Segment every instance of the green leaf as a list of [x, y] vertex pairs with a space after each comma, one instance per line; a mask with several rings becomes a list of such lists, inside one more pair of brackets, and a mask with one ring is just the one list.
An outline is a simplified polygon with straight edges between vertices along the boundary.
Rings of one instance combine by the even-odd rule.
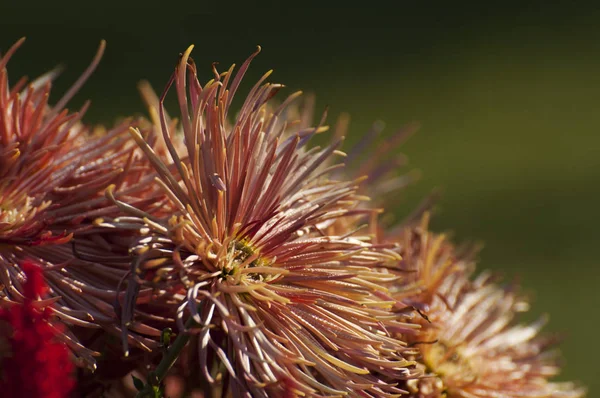
[[132, 375], [133, 383], [135, 387], [138, 391], [142, 391], [144, 388], [144, 382], [140, 379]]

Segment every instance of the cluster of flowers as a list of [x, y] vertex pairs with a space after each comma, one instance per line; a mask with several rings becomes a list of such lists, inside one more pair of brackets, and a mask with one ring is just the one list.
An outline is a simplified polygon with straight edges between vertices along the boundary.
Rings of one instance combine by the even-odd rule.
[[[312, 397], [582, 397], [585, 391], [575, 385], [550, 381], [559, 371], [552, 349], [555, 339], [538, 334], [545, 321], [520, 326], [512, 319], [528, 305], [514, 285], [500, 286], [489, 273], [474, 276], [473, 250], [456, 248], [445, 236], [428, 231], [428, 211], [419, 209], [412, 218], [394, 225], [378, 223], [384, 202], [411, 179], [411, 174], [396, 175], [397, 166], [404, 161], [393, 152], [415, 126], [408, 126], [383, 145], [370, 149], [381, 129], [378, 125], [347, 154], [340, 151], [347, 120], [337, 123], [331, 142], [323, 147], [307, 145], [314, 135], [326, 132], [325, 114], [314, 128], [311, 99], [297, 104], [298, 92], [279, 102], [273, 98], [283, 85], [267, 83], [268, 72], [250, 90], [235, 117], [230, 116], [232, 100], [256, 52], [234, 73], [234, 67], [221, 74], [213, 64], [214, 78], [203, 85], [199, 82], [189, 48], [181, 57], [161, 98], [145, 83], [140, 86], [151, 117], [125, 120], [110, 130], [89, 127], [81, 121], [88, 104], [75, 114], [63, 108], [98, 65], [104, 44], [85, 73], [54, 106], [47, 102], [55, 71], [28, 83], [23, 79], [10, 87], [5, 67], [21, 41], [0, 58], [0, 303], [3, 318], [1, 360], [2, 383], [31, 374], [26, 369], [63, 369], [64, 395], [70, 388], [72, 369], [64, 362], [65, 354], [79, 367], [76, 393], [82, 396], [109, 388], [113, 380], [134, 371], [138, 395], [162, 395], [165, 377], [178, 377], [188, 394], [200, 389], [206, 396], [257, 397], [305, 396]], [[41, 330], [38, 355], [26, 348], [28, 366], [20, 359], [19, 336], [30, 329]], [[173, 84], [179, 104], [179, 118], [170, 118], [162, 104]]]

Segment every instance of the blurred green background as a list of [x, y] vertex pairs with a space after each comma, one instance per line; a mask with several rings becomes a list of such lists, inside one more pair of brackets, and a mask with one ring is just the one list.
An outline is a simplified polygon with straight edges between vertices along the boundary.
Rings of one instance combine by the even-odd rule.
[[157, 90], [163, 88], [181, 51], [194, 42], [194, 57], [205, 80], [211, 79], [210, 63], [219, 61], [223, 71], [233, 62], [240, 63], [260, 44], [263, 48], [246, 81], [247, 88], [267, 69], [275, 68], [271, 81], [286, 83], [290, 92], [300, 88], [317, 94], [317, 107], [330, 106], [330, 123], [342, 110], [352, 114], [350, 141], [355, 141], [377, 118], [387, 122], [386, 134], [415, 119], [424, 126], [402, 149], [424, 176], [398, 203], [396, 213], [405, 214], [436, 186], [444, 190], [433, 225], [436, 230], [452, 231], [456, 241], [476, 240], [485, 242], [479, 267], [502, 271], [508, 278], [519, 276], [528, 291], [534, 292], [533, 314], [551, 313], [549, 330], [565, 332], [563, 379], [579, 380], [590, 387], [590, 398], [600, 393], [600, 379], [596, 361], [600, 354], [596, 333], [600, 324], [598, 249], [600, 241], [600, 45], [600, 9], [591, 2], [503, 2], [493, 6], [479, 2], [397, 2], [393, 7], [379, 2], [348, 3], [304, 2], [192, 2], [93, 2], [2, 2], [0, 6], [0, 49], [4, 50], [22, 35], [29, 39], [8, 67], [13, 80], [22, 75], [35, 76], [60, 63], [68, 67], [55, 86], [62, 93], [89, 62], [101, 37], [108, 41], [107, 53], [98, 71], [71, 105], [80, 106], [85, 98], [94, 98], [87, 121], [112, 123], [118, 116], [145, 112], [135, 87], [139, 78], [148, 78]]

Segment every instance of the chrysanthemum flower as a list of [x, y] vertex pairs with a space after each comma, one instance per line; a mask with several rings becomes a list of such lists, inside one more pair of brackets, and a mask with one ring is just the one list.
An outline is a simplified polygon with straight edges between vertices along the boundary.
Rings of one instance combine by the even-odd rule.
[[559, 373], [559, 368], [556, 363], [556, 352], [548, 349], [556, 343], [555, 339], [538, 335], [545, 322], [544, 318], [529, 325], [515, 324], [514, 319], [517, 314], [528, 309], [528, 303], [518, 292], [514, 284], [503, 287], [496, 284], [489, 273], [484, 273], [471, 280], [474, 269], [470, 250], [460, 254], [443, 236], [428, 232], [426, 216], [421, 226], [412, 230], [405, 230], [401, 239], [403, 271], [414, 272], [411, 282], [403, 286], [396, 296], [403, 304], [416, 306], [425, 315], [420, 320], [421, 328], [418, 334], [405, 336], [411, 344], [420, 348], [420, 362], [428, 374], [417, 380], [408, 381], [407, 386], [412, 396], [422, 398], [444, 397], [477, 398], [505, 397], [510, 398], [524, 397], [551, 398], [584, 396], [584, 391], [570, 383], [553, 382], [548, 380]]
[[[363, 200], [343, 217], [330, 219], [316, 225], [323, 235], [344, 235], [348, 236], [369, 234], [373, 242], [377, 242], [385, 235], [393, 234], [418, 221], [421, 215], [431, 207], [435, 195], [431, 195], [401, 222], [397, 222], [393, 214], [385, 211], [389, 204], [398, 205], [404, 189], [420, 178], [420, 171], [413, 169], [405, 171], [409, 159], [399, 149], [419, 128], [419, 123], [413, 122], [407, 124], [386, 137], [381, 137], [386, 125], [381, 121], [376, 121], [366, 133], [350, 147], [342, 163], [334, 163], [332, 159], [326, 159], [319, 169], [327, 168], [330, 178], [342, 180], [357, 180], [357, 193], [364, 195]], [[283, 137], [293, 136], [298, 129], [305, 129], [311, 126], [315, 111], [315, 97], [308, 94], [301, 103], [294, 102], [283, 112], [276, 125], [284, 130]], [[350, 123], [350, 116], [343, 112], [334, 123], [331, 144], [348, 134]], [[387, 227], [391, 227], [391, 231], [384, 231]]]
[[25, 88], [25, 80], [21, 80], [13, 88], [9, 87], [6, 65], [12, 55], [24, 40], [20, 40], [0, 60], [0, 242], [6, 244], [29, 243], [33, 244], [48, 241], [64, 242], [69, 236], [52, 237], [51, 231], [46, 230], [46, 226], [40, 216], [52, 203], [47, 197], [50, 192], [60, 184], [65, 175], [56, 173], [57, 169], [69, 166], [66, 157], [70, 148], [70, 143], [80, 128], [78, 114], [68, 115], [59, 108], [54, 111], [48, 106], [48, 94], [54, 73], [50, 72]]
[[122, 185], [127, 174], [123, 169], [131, 166], [134, 148], [130, 144], [126, 132], [133, 122], [126, 121], [110, 131], [90, 133], [88, 127], [80, 121], [89, 105], [89, 101], [77, 113], [70, 113], [64, 107], [97, 67], [104, 50], [104, 41], [89, 67], [63, 97], [54, 105], [48, 104], [52, 80], [57, 76], [57, 71], [52, 71], [28, 84], [24, 78], [10, 88], [6, 66], [10, 58], [22, 43], [23, 39], [13, 45], [0, 60], [0, 243], [7, 245], [35, 245], [49, 243], [63, 243], [69, 240], [73, 226], [86, 217], [93, 219], [87, 212], [98, 205], [91, 200], [106, 202], [103, 197], [104, 189], [110, 184]]
[[175, 165], [169, 167], [156, 155], [136, 129], [131, 133], [159, 174], [158, 184], [164, 189], [176, 211], [169, 218], [160, 218], [114, 199], [130, 217], [103, 221], [114, 229], [137, 221], [145, 234], [133, 250], [137, 254], [123, 309], [124, 325], [141, 323], [132, 310], [140, 288], [151, 287], [162, 297], [169, 297], [182, 330], [188, 312], [194, 322], [189, 332], [197, 333], [199, 361], [203, 378], [210, 382], [226, 377], [225, 387], [235, 396], [278, 396], [284, 392], [281, 380], [290, 380], [295, 394], [326, 396], [361, 394], [365, 396], [394, 396], [403, 392], [391, 381], [411, 378], [413, 364], [404, 357], [415, 352], [391, 334], [406, 332], [412, 327], [403, 321], [403, 316], [390, 312], [393, 302], [381, 299], [378, 293], [386, 294], [383, 283], [397, 278], [376, 268], [380, 265], [398, 260], [397, 254], [383, 246], [374, 246], [366, 236], [323, 235], [316, 225], [349, 215], [362, 199], [355, 193], [357, 181], [335, 181], [330, 178], [328, 169], [320, 168], [328, 158], [337, 152], [335, 144], [322, 148], [303, 149], [304, 145], [321, 127], [300, 129], [286, 138], [282, 138], [285, 127], [275, 128], [282, 113], [297, 94], [291, 96], [272, 112], [267, 112], [267, 102], [282, 86], [264, 83], [268, 73], [252, 88], [234, 122], [228, 126], [227, 119], [233, 97], [254, 55], [244, 63], [237, 74], [214, 72], [215, 78], [203, 86], [198, 82], [190, 48], [183, 54], [170, 84], [175, 83], [180, 106], [185, 148], [185, 153], [176, 153], [163, 109], [159, 109], [164, 138]]
[[[10, 88], [6, 64], [24, 40], [20, 40], [0, 60], [0, 281], [3, 286], [0, 297], [4, 302], [19, 302], [24, 299], [19, 280], [22, 271], [19, 264], [25, 259], [33, 259], [43, 267], [51, 298], [58, 300], [51, 308], [61, 321], [71, 326], [80, 326], [96, 329], [103, 327], [119, 335], [118, 318], [112, 304], [118, 295], [117, 286], [129, 271], [128, 239], [124, 231], [110, 233], [94, 224], [97, 217], [118, 215], [120, 209], [104, 197], [104, 190], [111, 184], [118, 186], [121, 197], [141, 208], [160, 206], [160, 197], [149, 193], [153, 189], [147, 182], [152, 180], [149, 165], [140, 158], [139, 150], [127, 132], [128, 127], [145, 122], [127, 120], [108, 131], [99, 128], [92, 131], [80, 121], [89, 104], [85, 104], [81, 112], [69, 113], [64, 107], [97, 66], [104, 50], [104, 41], [91, 64], [66, 94], [54, 105], [49, 104], [50, 89], [57, 72], [51, 72], [28, 84], [23, 79]], [[82, 346], [70, 329], [60, 335], [87, 366], [94, 368], [93, 352]], [[106, 262], [118, 256], [121, 261], [116, 267]], [[155, 140], [151, 130], [144, 130], [149, 142]], [[103, 257], [104, 265], [93, 264], [98, 257]]]
[[[474, 272], [474, 248], [455, 249], [443, 236], [427, 232], [428, 216], [427, 212], [435, 199], [435, 193], [428, 198], [401, 223], [390, 223], [386, 229], [376, 219], [378, 215], [372, 202], [362, 207], [365, 214], [372, 208], [370, 230], [376, 242], [393, 242], [399, 244], [399, 251], [403, 258], [397, 270], [403, 276], [402, 283], [395, 283], [396, 309], [403, 311], [413, 307], [420, 315], [413, 320], [421, 326], [418, 332], [405, 335], [403, 339], [421, 350], [416, 358], [425, 376], [407, 381], [403, 386], [415, 397], [425, 398], [444, 397], [478, 398], [501, 397], [581, 397], [585, 392], [571, 383], [560, 383], [548, 381], [560, 371], [556, 362], [557, 352], [549, 350], [557, 340], [538, 335], [545, 319], [528, 326], [515, 325], [512, 321], [516, 314], [527, 309], [529, 305], [513, 286], [503, 288], [495, 284], [489, 274], [482, 274], [474, 281], [470, 280]], [[375, 205], [387, 205], [390, 198], [385, 196], [392, 192], [394, 196], [414, 178], [414, 173], [395, 176], [396, 168], [404, 163], [404, 157], [397, 157], [394, 165], [385, 159], [393, 155], [397, 147], [414, 129], [416, 125], [409, 125], [399, 131], [387, 145], [376, 146], [372, 144], [382, 125], [375, 124], [372, 130], [349, 151], [347, 162], [358, 167], [340, 170], [348, 175], [368, 175], [362, 186], [369, 193], [373, 192]], [[343, 222], [330, 223], [326, 231], [353, 229], [353, 223]], [[345, 130], [348, 121], [343, 117], [340, 130]]]

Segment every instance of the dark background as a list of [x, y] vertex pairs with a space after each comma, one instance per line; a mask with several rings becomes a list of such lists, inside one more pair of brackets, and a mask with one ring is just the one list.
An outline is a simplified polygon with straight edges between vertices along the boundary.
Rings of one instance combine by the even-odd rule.
[[502, 271], [509, 279], [517, 275], [534, 298], [533, 315], [552, 314], [548, 330], [565, 332], [563, 379], [577, 379], [590, 386], [590, 397], [600, 393], [597, 360], [600, 356], [598, 340], [600, 295], [596, 289], [600, 274], [598, 269], [600, 170], [600, 11], [590, 4], [574, 2], [503, 2], [493, 6], [470, 2], [396, 2], [394, 6], [381, 2], [342, 3], [312, 2], [222, 2], [104, 2], [2, 2], [0, 6], [0, 49], [5, 50], [22, 35], [29, 38], [8, 66], [14, 82], [21, 75], [35, 76], [60, 63], [68, 67], [55, 86], [62, 93], [89, 62], [101, 37], [109, 42], [101, 67], [71, 105], [80, 106], [85, 98], [94, 98], [87, 121], [112, 123], [118, 116], [145, 112], [136, 90], [137, 80], [145, 77], [159, 90], [166, 83], [178, 56], [191, 43], [197, 44], [193, 54], [204, 81], [211, 79], [210, 63], [218, 60], [222, 71], [235, 61], [238, 65], [260, 44], [264, 52], [255, 60], [244, 89], [269, 68], [276, 69], [270, 80], [285, 83], [291, 92], [300, 88], [317, 94], [317, 107], [330, 106], [330, 123], [342, 110], [352, 114], [350, 142], [355, 141], [377, 118], [386, 121], [388, 134], [409, 121], [420, 121], [423, 127], [402, 149], [424, 176], [397, 204], [396, 213], [405, 214], [435, 186], [444, 190], [433, 225], [438, 231], [452, 231], [456, 242], [472, 239], [485, 242], [479, 267]]

